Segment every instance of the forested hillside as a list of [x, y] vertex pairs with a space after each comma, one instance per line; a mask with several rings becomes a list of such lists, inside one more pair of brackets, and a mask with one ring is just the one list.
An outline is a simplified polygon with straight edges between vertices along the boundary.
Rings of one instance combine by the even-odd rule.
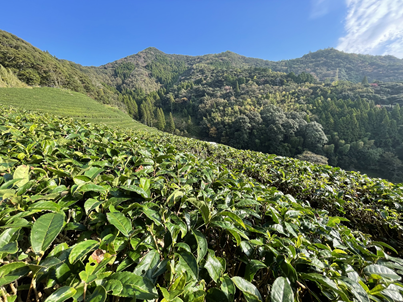
[[[403, 83], [389, 83], [355, 84], [345, 81], [340, 81], [327, 84], [316, 82], [312, 75], [305, 73], [297, 75], [274, 72], [266, 68], [217, 68], [206, 65], [197, 65], [181, 77], [181, 83], [169, 89], [150, 94], [145, 98], [137, 100], [141, 103], [139, 117], [145, 124], [152, 125], [148, 116], [159, 106], [166, 112], [172, 112], [175, 118], [176, 133], [194, 136], [244, 149], [249, 149], [286, 156], [298, 156], [307, 150], [327, 157], [329, 164], [349, 169], [357, 169], [396, 181], [402, 181], [403, 139], [401, 128], [403, 124], [401, 105], [403, 105], [402, 91]], [[158, 116], [154, 117], [154, 125], [158, 125]]]

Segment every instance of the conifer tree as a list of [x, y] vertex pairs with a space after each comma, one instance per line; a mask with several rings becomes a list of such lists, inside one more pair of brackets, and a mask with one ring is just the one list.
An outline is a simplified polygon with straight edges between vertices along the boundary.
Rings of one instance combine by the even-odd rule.
[[166, 125], [165, 124], [165, 120], [163, 110], [160, 108], [158, 108], [157, 111], [157, 128], [162, 131], [162, 129], [163, 131]]
[[173, 97], [171, 93], [169, 96], [169, 101], [171, 112], [173, 111], [173, 105], [175, 101], [174, 97]]
[[172, 114], [172, 112], [170, 112], [170, 114], [168, 122], [166, 126], [166, 130], [171, 133], [174, 133], [175, 129], [175, 125], [174, 120]]
[[140, 118], [139, 117], [138, 111], [138, 107], [137, 102], [130, 97], [132, 100], [132, 109], [133, 107], [132, 112], [133, 110], [132, 116], [136, 119]]
[[239, 85], [237, 80], [236, 84], [236, 88], [235, 91], [238, 95], [240, 92], [240, 90]]
[[148, 107], [145, 102], [140, 106], [141, 114], [141, 122], [146, 125], [151, 126], [152, 126], [152, 120], [149, 112]]
[[363, 80], [362, 81], [362, 85], [368, 85], [368, 81], [367, 76], [364, 76]]

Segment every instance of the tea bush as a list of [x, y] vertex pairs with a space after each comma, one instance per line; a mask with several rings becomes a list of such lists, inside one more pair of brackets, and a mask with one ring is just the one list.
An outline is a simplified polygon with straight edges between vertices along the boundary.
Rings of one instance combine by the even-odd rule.
[[[0, 118], [0, 260], [0, 287], [3, 301], [87, 301], [96, 302], [125, 300], [164, 301], [367, 301], [402, 301], [403, 285], [400, 281], [403, 273], [403, 262], [395, 248], [384, 242], [373, 240], [370, 235], [342, 223], [356, 224], [343, 217], [331, 216], [327, 210], [312, 207], [302, 196], [311, 193], [312, 180], [306, 179], [308, 193], [302, 187], [283, 184], [292, 194], [285, 194], [270, 183], [280, 186], [288, 176], [288, 170], [296, 172], [301, 164], [311, 169], [326, 169], [330, 179], [333, 169], [236, 150], [171, 136], [113, 129], [49, 115], [0, 107], [2, 114]], [[296, 166], [274, 173], [268, 161], [278, 161]], [[396, 204], [401, 196], [396, 190]], [[331, 195], [328, 203], [336, 202]], [[400, 222], [396, 219], [396, 228], [400, 228]], [[267, 160], [258, 165], [259, 158]]]

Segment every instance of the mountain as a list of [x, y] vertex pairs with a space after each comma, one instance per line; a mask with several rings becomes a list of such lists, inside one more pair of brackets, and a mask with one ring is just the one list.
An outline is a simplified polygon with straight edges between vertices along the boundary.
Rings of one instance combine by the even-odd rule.
[[307, 54], [300, 58], [290, 60], [274, 61], [245, 57], [229, 51], [217, 54], [209, 54], [201, 56], [193, 56], [166, 54], [156, 48], [150, 47], [138, 53], [98, 67], [87, 67], [65, 60], [58, 59], [47, 52], [42, 51], [25, 41], [10, 33], [0, 30], [0, 64], [16, 73], [19, 79], [30, 85], [55, 86], [61, 86], [78, 92], [82, 92], [94, 98], [99, 99], [103, 98], [103, 102], [110, 102], [115, 99], [104, 85], [119, 89], [142, 89], [146, 93], [157, 90], [162, 87], [176, 83], [181, 76], [196, 66], [207, 65], [217, 68], [243, 68], [258, 67], [269, 68], [274, 71], [299, 74], [303, 72], [312, 74], [316, 80], [332, 82], [336, 79], [359, 83], [366, 76], [369, 81], [380, 81], [384, 82], [397, 81], [403, 81], [403, 60], [390, 56], [376, 56], [345, 53], [332, 48], [321, 50]]
[[[344, 80], [359, 84], [366, 76], [369, 82], [376, 81], [388, 82], [395, 81], [403, 81], [403, 60], [390, 56], [376, 56], [345, 53], [332, 48], [318, 51], [304, 55], [303, 57], [291, 60], [285, 60], [277, 62], [245, 57], [229, 51], [217, 54], [210, 54], [202, 56], [167, 55], [155, 48], [148, 48], [136, 54], [126, 57], [99, 67], [109, 75], [115, 85], [130, 89], [141, 87], [148, 92], [155, 90], [162, 86], [173, 83], [182, 74], [201, 64], [220, 69], [231, 68], [249, 68], [253, 67], [268, 68], [274, 71], [299, 74], [303, 72], [313, 75], [316, 80], [323, 82], [327, 81]], [[126, 72], [123, 77], [118, 74], [120, 69]]]

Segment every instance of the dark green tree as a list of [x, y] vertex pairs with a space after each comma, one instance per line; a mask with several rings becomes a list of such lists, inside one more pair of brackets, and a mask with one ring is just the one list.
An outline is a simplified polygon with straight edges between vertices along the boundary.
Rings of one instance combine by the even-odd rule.
[[368, 85], [369, 84], [368, 81], [367, 76], [364, 76], [363, 80], [362, 81], [363, 86], [364, 85]]
[[166, 125], [166, 131], [172, 133], [174, 133], [175, 129], [175, 124], [172, 114], [172, 112], [170, 112], [170, 115], [168, 121]]
[[162, 131], [164, 130], [166, 125], [165, 118], [162, 108], [158, 108], [157, 111], [157, 128]]

